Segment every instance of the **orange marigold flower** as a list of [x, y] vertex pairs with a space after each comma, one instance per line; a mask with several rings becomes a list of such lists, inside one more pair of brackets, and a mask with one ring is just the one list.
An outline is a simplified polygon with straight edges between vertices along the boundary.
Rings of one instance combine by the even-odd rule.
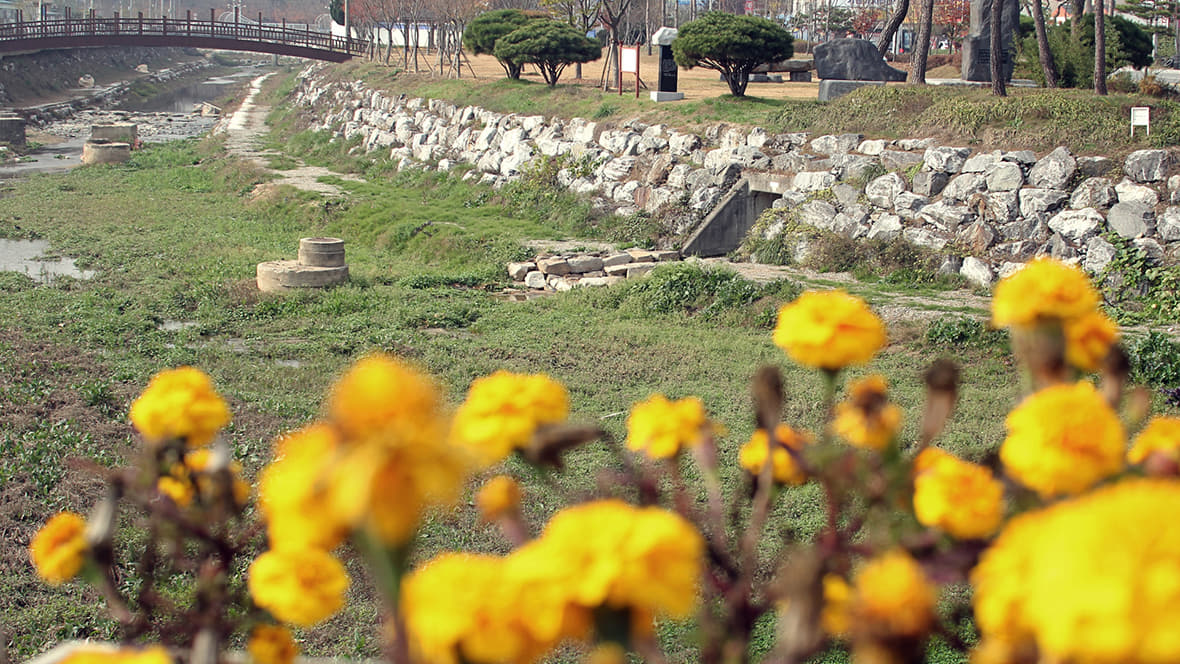
[[[807, 477], [788, 448], [798, 451], [812, 442], [812, 437], [805, 432], [798, 432], [785, 424], [779, 424], [775, 430], [773, 454], [770, 454], [774, 481], [782, 484], [799, 485], [806, 481]], [[758, 476], [767, 462], [768, 454], [771, 450], [766, 430], [757, 429], [746, 444], [739, 451], [739, 462], [742, 467], [754, 476]]]
[[1006, 417], [1008, 435], [1000, 448], [1000, 456], [1007, 474], [1045, 498], [1083, 491], [1099, 481], [1120, 471], [1124, 466], [1125, 434], [1118, 417], [1090, 382], [1082, 381], [1075, 384], [1060, 384], [1043, 389], [1029, 396]]
[[130, 410], [130, 420], [148, 442], [156, 444], [175, 439], [182, 439], [191, 447], [200, 447], [212, 441], [217, 432], [230, 421], [230, 411], [225, 401], [215, 390], [209, 377], [197, 368], [182, 367], [177, 369], [162, 371], [154, 376], [145, 390], [133, 403]]
[[274, 625], [260, 624], [253, 629], [247, 645], [247, 650], [255, 664], [291, 664], [299, 653], [299, 649], [292, 636], [290, 630], [285, 627]]
[[521, 489], [513, 478], [503, 475], [498, 475], [487, 481], [477, 494], [476, 502], [483, 520], [493, 521], [517, 511], [521, 498]]
[[330, 617], [343, 606], [345, 593], [349, 585], [349, 578], [342, 564], [328, 553], [319, 549], [307, 548], [303, 549], [273, 550], [265, 552], [253, 561], [248, 570], [248, 587], [255, 604], [268, 611], [280, 621], [303, 627], [309, 627]]
[[632, 409], [626, 423], [628, 434], [626, 442], [628, 448], [634, 451], [641, 451], [655, 459], [673, 458], [682, 448], [696, 445], [703, 437], [709, 424], [702, 401], [696, 397], [689, 397], [672, 402], [660, 394], [654, 394], [646, 400], [635, 405]]
[[1127, 457], [1128, 461], [1133, 464], [1141, 464], [1153, 453], [1162, 453], [1172, 460], [1180, 462], [1180, 417], [1166, 416], [1157, 416], [1152, 418], [1144, 428], [1135, 438]]
[[914, 463], [915, 471], [913, 505], [917, 520], [924, 525], [942, 530], [957, 538], [972, 539], [987, 537], [999, 528], [1003, 514], [1003, 486], [986, 467], [963, 461], [940, 449], [931, 447], [922, 451]]
[[995, 288], [992, 305], [992, 322], [996, 327], [1029, 326], [1052, 320], [1063, 321], [1077, 319], [1095, 310], [1099, 301], [1098, 295], [1087, 276], [1079, 267], [1046, 257], [1039, 257], [1029, 262], [1021, 269], [1001, 281]]
[[73, 578], [81, 569], [84, 563], [88, 546], [85, 536], [86, 521], [80, 515], [69, 512], [63, 512], [54, 516], [36, 533], [28, 548], [30, 558], [39, 576], [51, 585], [59, 585]]
[[901, 409], [887, 400], [887, 384], [885, 378], [879, 375], [871, 375], [851, 383], [847, 400], [836, 405], [835, 415], [832, 425], [834, 432], [853, 446], [878, 451], [883, 450], [901, 429], [903, 415]]
[[1067, 320], [1064, 327], [1066, 346], [1066, 360], [1072, 365], [1083, 371], [1089, 372], [1097, 370], [1110, 351], [1111, 347], [1118, 337], [1118, 325], [1100, 310], [1096, 309], [1079, 317]]
[[457, 411], [452, 426], [453, 441], [469, 449], [485, 467], [503, 460], [514, 449], [526, 446], [539, 426], [564, 421], [569, 413], [569, 396], [564, 386], [545, 374], [525, 375], [501, 371], [472, 381], [467, 398]]
[[334, 386], [328, 401], [328, 411], [333, 422], [342, 432], [344, 442], [349, 443], [377, 434], [390, 435], [407, 440], [419, 440], [423, 432], [437, 431], [436, 419], [441, 407], [441, 395], [430, 377], [403, 361], [384, 354], [372, 354], [357, 362]]
[[1095, 664], [1180, 662], [1180, 639], [1175, 632], [1180, 616], [1180, 529], [1175, 526], [1175, 515], [1180, 509], [1180, 484], [1170, 479], [1128, 479], [1017, 517], [1007, 524], [970, 574], [975, 615], [985, 646], [998, 642], [1000, 652], [1019, 648], [1039, 654], [1039, 661]]
[[893, 636], [921, 636], [933, 626], [937, 594], [919, 564], [907, 552], [895, 550], [872, 559], [858, 572], [854, 580], [854, 594], [851, 602], [852, 630], [867, 629], [877, 634], [882, 633]]
[[774, 343], [785, 350], [794, 361], [806, 366], [833, 371], [852, 365], [866, 364], [886, 343], [885, 325], [869, 308], [864, 301], [843, 291], [828, 291], [809, 291], [780, 309], [773, 337]]

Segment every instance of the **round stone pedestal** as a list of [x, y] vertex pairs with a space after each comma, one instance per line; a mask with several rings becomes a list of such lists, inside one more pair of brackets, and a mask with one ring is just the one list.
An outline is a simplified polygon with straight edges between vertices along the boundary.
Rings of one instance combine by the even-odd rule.
[[256, 280], [259, 290], [265, 292], [281, 292], [304, 288], [323, 288], [345, 283], [348, 279], [348, 267], [344, 265], [327, 267], [304, 265], [294, 260], [280, 260], [259, 263], [256, 272]]

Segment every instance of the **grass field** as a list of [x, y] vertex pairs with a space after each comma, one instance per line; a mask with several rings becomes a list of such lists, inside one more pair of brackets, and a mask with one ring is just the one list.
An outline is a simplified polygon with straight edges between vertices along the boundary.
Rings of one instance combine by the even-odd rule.
[[[502, 298], [505, 261], [529, 256], [525, 240], [627, 240], [579, 199], [523, 184], [495, 191], [440, 174], [392, 174], [385, 163], [368, 163], [322, 137], [304, 133], [289, 113], [270, 142], [303, 159], [342, 166], [371, 176], [368, 182], [335, 181], [349, 196], [331, 201], [290, 189], [253, 189], [266, 175], [226, 156], [215, 139], [149, 147], [125, 165], [93, 167], [11, 184], [0, 198], [0, 238], [40, 238], [99, 274], [92, 280], [36, 285], [25, 276], [0, 272], [0, 533], [0, 613], [11, 656], [19, 661], [64, 639], [114, 636], [95, 596], [75, 582], [54, 590], [35, 580], [23, 548], [37, 527], [57, 509], [88, 510], [98, 486], [68, 460], [76, 455], [116, 465], [136, 443], [126, 419], [127, 406], [155, 371], [188, 363], [207, 371], [235, 413], [226, 435], [251, 476], [271, 457], [271, 439], [316, 417], [330, 381], [354, 360], [375, 349], [395, 353], [430, 370], [457, 404], [472, 379], [500, 368], [549, 374], [569, 387], [574, 421], [599, 424], [620, 441], [630, 405], [656, 391], [675, 397], [698, 395], [727, 432], [722, 441], [728, 492], [744, 490], [735, 453], [754, 428], [748, 381], [757, 367], [768, 363], [782, 368], [788, 393], [785, 420], [811, 430], [820, 425], [821, 378], [791, 364], [769, 339], [776, 309], [805, 287], [849, 284], [824, 274], [757, 287], [717, 278], [695, 267], [655, 273], [647, 280], [522, 302]], [[964, 367], [960, 407], [940, 444], [971, 459], [987, 459], [1003, 436], [1003, 418], [1021, 391], [1003, 335], [986, 329], [965, 292], [914, 292], [886, 280], [849, 285], [872, 304], [890, 310], [890, 344], [865, 371], [882, 372], [907, 416], [904, 439], [913, 440], [922, 403], [921, 371], [934, 357], [952, 356]], [[260, 295], [252, 282], [257, 262], [294, 256], [300, 236], [329, 235], [346, 238], [352, 281], [336, 289], [284, 295]], [[354, 558], [348, 562], [357, 579], [347, 611], [300, 636], [307, 654], [369, 657], [380, 652], [380, 610]], [[529, 521], [539, 525], [566, 497], [594, 492], [597, 472], [614, 464], [616, 452], [600, 442], [578, 450], [556, 482], [541, 481], [512, 461], [504, 469], [525, 479]], [[430, 517], [417, 541], [419, 557], [450, 548], [503, 552], [508, 546], [465, 499], [457, 509]], [[780, 494], [765, 541], [767, 551], [787, 537], [809, 538], [820, 525], [820, 491], [806, 485]], [[693, 661], [693, 625], [666, 623], [660, 629], [674, 661]], [[555, 104], [541, 86], [488, 81], [481, 94], [507, 90], [504, 105], [523, 90]], [[722, 100], [700, 104], [734, 104], [768, 116], [783, 111], [773, 103]], [[754, 647], [767, 649], [771, 625], [764, 626]], [[931, 660], [959, 661], [936, 644]], [[832, 650], [822, 661], [846, 661], [844, 653]], [[452, 83], [430, 83], [458, 94]], [[135, 531], [121, 546], [134, 548]]]
[[[328, 203], [290, 189], [255, 200], [249, 194], [260, 174], [220, 156], [216, 143], [187, 143], [145, 149], [127, 166], [89, 168], [14, 184], [0, 201], [0, 237], [47, 239], [56, 250], [99, 272], [95, 279], [36, 286], [24, 275], [0, 276], [0, 358], [0, 447], [0, 528], [4, 530], [0, 603], [13, 654], [19, 660], [66, 638], [111, 635], [111, 626], [91, 597], [75, 583], [53, 590], [35, 581], [22, 549], [36, 527], [56, 509], [87, 510], [96, 486], [68, 466], [67, 458], [79, 454], [115, 464], [134, 441], [125, 419], [128, 403], [158, 369], [192, 363], [210, 373], [235, 410], [228, 437], [250, 473], [269, 458], [271, 438], [316, 416], [327, 384], [350, 362], [374, 348], [396, 353], [429, 368], [457, 402], [472, 379], [500, 368], [550, 374], [569, 386], [576, 420], [600, 423], [619, 439], [629, 405], [658, 390], [674, 397], [697, 394], [729, 432], [722, 447], [731, 457], [753, 428], [746, 383], [758, 364], [782, 366], [791, 392], [787, 417], [799, 426], [816, 426], [819, 377], [792, 366], [769, 341], [773, 310], [798, 289], [786, 283], [762, 289], [754, 302], [735, 306], [709, 292], [653, 288], [626, 285], [519, 303], [499, 298], [503, 261], [525, 255], [522, 240], [578, 238], [577, 204], [561, 200], [521, 207], [502, 194], [438, 175], [402, 175], [380, 185], [340, 182], [351, 190], [346, 203]], [[917, 371], [933, 355], [949, 351], [969, 359], [963, 408], [946, 443], [970, 456], [981, 457], [1001, 439], [1000, 418], [1016, 397], [1003, 351], [983, 343], [976, 351], [929, 344], [922, 323], [900, 323], [891, 330], [894, 341], [870, 369], [887, 373], [912, 422], [921, 400]], [[347, 237], [351, 284], [332, 290], [281, 296], [260, 295], [252, 284], [256, 262], [293, 256], [299, 237], [324, 234]], [[349, 612], [305, 636], [310, 654], [373, 655], [377, 650], [378, 613], [363, 583]], [[466, 508], [432, 519], [422, 540], [421, 555], [449, 547], [502, 550], [504, 543]], [[612, 452], [598, 444], [578, 452], [555, 488], [533, 482], [530, 518], [538, 522], [555, 509], [559, 493], [589, 491], [597, 468], [611, 464]], [[776, 506], [777, 532], [812, 533], [818, 524], [816, 490], [806, 487], [786, 493]], [[731, 462], [727, 480], [736, 491], [740, 474]], [[680, 640], [687, 627], [667, 627]]]

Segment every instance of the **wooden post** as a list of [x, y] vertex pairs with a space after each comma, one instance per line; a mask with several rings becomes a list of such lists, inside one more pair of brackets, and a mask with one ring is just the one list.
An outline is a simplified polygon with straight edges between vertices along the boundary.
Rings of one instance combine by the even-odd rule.
[[71, 9], [68, 5], [64, 9], [64, 25], [66, 34], [69, 35], [71, 34], [70, 24], [71, 14]]
[[114, 28], [113, 32], [117, 35], [120, 29], [120, 19], [119, 12], [115, 10], [114, 15]]
[[191, 9], [186, 10], [186, 35], [191, 36], [192, 13]]
[[138, 11], [138, 34], [143, 35], [143, 13]]

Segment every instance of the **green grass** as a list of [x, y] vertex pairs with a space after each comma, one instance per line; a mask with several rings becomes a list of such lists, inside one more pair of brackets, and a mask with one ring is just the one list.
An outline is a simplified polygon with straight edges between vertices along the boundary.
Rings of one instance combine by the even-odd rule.
[[[820, 376], [791, 364], [769, 340], [773, 312], [798, 291], [790, 282], [757, 287], [725, 274], [686, 268], [659, 271], [648, 281], [519, 303], [494, 296], [505, 283], [503, 262], [527, 255], [522, 240], [570, 238], [597, 227], [567, 199], [494, 192], [451, 177], [421, 173], [392, 176], [378, 183], [337, 182], [350, 191], [346, 203], [331, 203], [287, 189], [252, 199], [249, 193], [261, 174], [216, 154], [216, 145], [189, 142], [147, 148], [126, 166], [96, 167], [19, 183], [0, 203], [0, 234], [32, 233], [99, 273], [95, 279], [7, 289], [0, 301], [0, 331], [92, 359], [88, 379], [69, 386], [107, 423], [122, 420], [125, 396], [140, 391], [154, 371], [187, 363], [209, 372], [236, 414], [227, 436], [251, 473], [270, 457], [270, 439], [317, 416], [326, 386], [353, 360], [374, 348], [397, 353], [431, 370], [457, 402], [472, 379], [499, 369], [548, 373], [569, 386], [574, 421], [602, 424], [618, 440], [629, 405], [657, 391], [675, 397], [698, 395], [728, 431], [722, 443], [726, 484], [737, 492], [743, 483], [732, 459], [753, 428], [747, 380], [762, 363], [781, 367], [788, 387], [787, 421], [813, 430], [820, 425]], [[979, 459], [1001, 441], [1001, 417], [1017, 398], [1004, 357], [989, 350], [929, 345], [920, 325], [898, 325], [892, 331], [895, 342], [867, 369], [889, 375], [894, 398], [907, 411], [906, 439], [914, 438], [923, 396], [919, 370], [934, 354], [951, 352], [966, 362], [962, 405], [944, 442], [953, 450]], [[42, 592], [46, 600], [26, 605], [13, 600], [37, 585], [24, 568], [0, 581], [0, 603], [19, 659], [78, 632], [108, 636], [109, 624], [79, 603], [78, 585]], [[274, 296], [257, 294], [252, 283], [256, 262], [294, 256], [299, 236], [343, 236], [353, 279], [336, 289]], [[38, 485], [48, 491], [65, 470], [56, 459], [66, 449], [104, 457], [128, 432], [89, 440], [75, 425], [46, 421], [11, 423], [3, 444], [21, 449], [4, 463], [47, 473]], [[379, 618], [362, 579], [349, 612], [305, 635], [308, 654], [372, 656], [377, 651]], [[614, 464], [614, 453], [599, 443], [572, 453], [569, 468], [552, 486], [530, 480], [529, 519], [537, 524], [553, 512], [562, 496], [594, 488], [596, 470]], [[491, 528], [476, 523], [473, 509], [463, 508], [427, 520], [420, 555], [450, 547], [501, 552], [506, 546]], [[786, 531], [806, 539], [822, 525], [816, 486], [784, 491], [775, 505], [771, 540]], [[43, 399], [50, 386], [33, 376], [0, 394], [3, 407]], [[86, 510], [83, 493], [45, 501], [20, 521], [28, 528], [61, 505]], [[663, 632], [681, 651], [691, 645], [692, 626], [668, 624]], [[174, 332], [160, 329], [167, 319], [196, 324]], [[866, 286], [870, 302], [888, 298]]]

